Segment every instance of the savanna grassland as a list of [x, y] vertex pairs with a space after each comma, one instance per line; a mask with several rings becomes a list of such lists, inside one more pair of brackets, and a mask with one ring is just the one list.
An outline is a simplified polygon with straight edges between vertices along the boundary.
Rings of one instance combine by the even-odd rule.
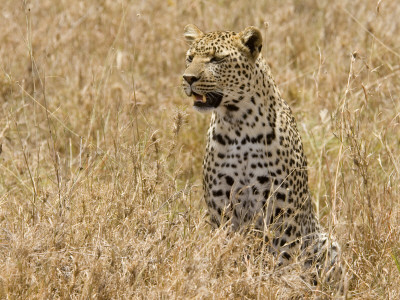
[[286, 299], [292, 296], [335, 298], [335, 292], [322, 284], [313, 289], [301, 280], [274, 274], [273, 258], [256, 250], [252, 238], [222, 230], [212, 231], [208, 223], [201, 188], [201, 164], [210, 115], [196, 113], [180, 87], [187, 47], [182, 37], [184, 25], [192, 22], [205, 31], [222, 30], [240, 31], [251, 24], [262, 29], [264, 41], [263, 54], [269, 63], [282, 95], [293, 109], [308, 158], [310, 187], [321, 223], [340, 243], [347, 274], [345, 296], [349, 299], [400, 299], [400, 6], [397, 0], [374, 1], [350, 0], [328, 1], [276, 1], [102, 0], [19, 1], [1, 0], [0, 16], [0, 299]]

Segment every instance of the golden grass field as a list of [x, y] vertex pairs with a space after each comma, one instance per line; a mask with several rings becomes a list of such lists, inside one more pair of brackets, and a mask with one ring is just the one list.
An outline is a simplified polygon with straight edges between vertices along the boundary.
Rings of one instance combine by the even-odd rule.
[[342, 248], [344, 265], [347, 272], [345, 299], [400, 299], [400, 6], [397, 0], [280, 1], [108, 0], [17, 1], [2, 0], [0, 16], [0, 299], [286, 299], [292, 297], [335, 299], [335, 291], [321, 284], [313, 289], [294, 275], [288, 278], [274, 273], [273, 264], [264, 264], [261, 259], [273, 261], [273, 257], [257, 252], [251, 238], [221, 230], [212, 231], [207, 222], [201, 187], [201, 166], [210, 115], [195, 112], [180, 86], [185, 64], [186, 45], [183, 38], [183, 27], [192, 22], [205, 31], [222, 30], [240, 31], [251, 24], [262, 29], [264, 40], [263, 54], [269, 63], [282, 95], [293, 109], [308, 157], [310, 186], [321, 223], [336, 237]]

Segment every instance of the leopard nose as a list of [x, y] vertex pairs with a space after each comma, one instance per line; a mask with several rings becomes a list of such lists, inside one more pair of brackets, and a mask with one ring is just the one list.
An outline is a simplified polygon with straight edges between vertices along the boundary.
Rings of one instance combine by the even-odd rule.
[[189, 84], [190, 85], [195, 82], [199, 80], [199, 77], [192, 75], [183, 75], [184, 80], [188, 82]]

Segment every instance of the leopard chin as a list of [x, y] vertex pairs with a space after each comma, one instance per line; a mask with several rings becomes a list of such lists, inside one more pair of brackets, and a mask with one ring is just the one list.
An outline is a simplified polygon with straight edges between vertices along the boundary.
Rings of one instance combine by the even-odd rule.
[[203, 112], [207, 111], [212, 110], [218, 107], [222, 101], [223, 95], [219, 93], [211, 92], [201, 95], [193, 92], [192, 95], [194, 99], [194, 102], [193, 107], [198, 111]]

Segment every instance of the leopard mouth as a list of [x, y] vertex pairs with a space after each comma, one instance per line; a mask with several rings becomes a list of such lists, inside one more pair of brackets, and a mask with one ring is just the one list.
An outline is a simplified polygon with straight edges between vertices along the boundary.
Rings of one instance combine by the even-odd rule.
[[218, 107], [222, 100], [223, 96], [222, 94], [213, 92], [210, 92], [203, 95], [198, 94], [192, 91], [192, 95], [194, 99], [194, 104], [192, 105], [196, 108], [201, 110], [210, 109]]

